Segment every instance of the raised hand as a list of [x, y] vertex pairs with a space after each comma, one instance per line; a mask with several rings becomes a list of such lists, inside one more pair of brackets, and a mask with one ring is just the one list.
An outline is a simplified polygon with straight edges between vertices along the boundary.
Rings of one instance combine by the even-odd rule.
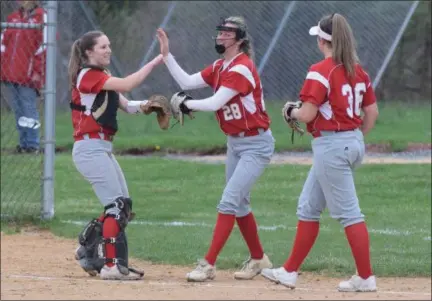
[[164, 57], [168, 55], [169, 53], [169, 41], [167, 36], [165, 32], [162, 28], [159, 28], [157, 31], [157, 37], [159, 41], [161, 53]]

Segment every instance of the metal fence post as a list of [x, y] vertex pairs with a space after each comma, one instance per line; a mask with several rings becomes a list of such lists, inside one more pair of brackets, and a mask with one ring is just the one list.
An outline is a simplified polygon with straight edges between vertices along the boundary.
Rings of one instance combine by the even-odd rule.
[[376, 75], [372, 85], [375, 90], [376, 88], [379, 83], [381, 78], [391, 59], [392, 58], [398, 44], [409, 22], [417, 7], [419, 3], [419, 1], [414, 1], [410, 8], [410, 9], [406, 16], [404, 21], [399, 30], [381, 66]]
[[296, 1], [291, 1], [286, 7], [284, 15], [281, 21], [280, 22], [275, 34], [274, 34], [270, 44], [260, 62], [258, 69], [258, 73], [261, 75], [262, 72], [280, 36], [289, 18], [294, 8]]
[[44, 94], [45, 96], [45, 116], [44, 165], [42, 207], [42, 219], [47, 220], [54, 218], [54, 170], [55, 148], [55, 120], [56, 88], [56, 52], [57, 12], [58, 5], [57, 1], [47, 1], [46, 9], [47, 11], [47, 22], [45, 25], [47, 29], [47, 38], [46, 73], [46, 82]]

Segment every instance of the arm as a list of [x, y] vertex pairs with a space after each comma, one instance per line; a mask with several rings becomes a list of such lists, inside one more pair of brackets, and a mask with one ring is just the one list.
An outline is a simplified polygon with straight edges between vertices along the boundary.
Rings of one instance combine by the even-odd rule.
[[167, 35], [163, 29], [159, 28], [157, 31], [157, 37], [159, 41], [160, 45], [161, 53], [163, 55], [165, 63], [170, 73], [176, 81], [182, 90], [187, 90], [201, 88], [208, 86], [204, 80], [199, 72], [192, 75], [187, 74], [178, 64], [175, 59], [172, 55], [169, 50], [169, 40]]
[[[1, 33], [1, 54], [2, 54], [6, 51], [6, 47], [8, 46], [10, 38], [10, 30], [6, 29], [3, 29]], [[13, 13], [7, 16], [7, 22], [11, 22], [12, 16], [13, 18], [14, 13]]]
[[[46, 56], [47, 30], [48, 30], [46, 26], [44, 26], [42, 31], [42, 35], [39, 39], [39, 47], [34, 54], [34, 63], [32, 73], [32, 80], [36, 82], [39, 81], [42, 83], [44, 82], [44, 79]], [[38, 19], [39, 23], [43, 24], [47, 23], [47, 13], [43, 12], [42, 14], [38, 14]]]
[[373, 103], [373, 104], [363, 107], [363, 111], [364, 115], [363, 120], [361, 127], [361, 131], [362, 131], [364, 136], [373, 128], [378, 117], [379, 113], [377, 103]]
[[312, 121], [316, 116], [318, 112], [318, 107], [314, 104], [310, 102], [303, 102], [301, 108], [294, 108], [291, 113], [291, 117], [299, 121], [304, 123], [308, 123]]
[[144, 81], [151, 72], [155, 66], [162, 62], [162, 55], [158, 55], [158, 56], [134, 73], [124, 78], [112, 77], [107, 79], [103, 87], [104, 90], [111, 90], [121, 92], [128, 92], [135, 88]]
[[120, 109], [129, 114], [135, 114], [142, 113], [141, 107], [141, 104], [145, 105], [148, 101], [147, 100], [139, 101], [133, 101], [135, 100], [130, 101], [124, 96], [120, 93], [119, 95], [119, 99], [120, 103], [119, 104]]
[[203, 88], [208, 86], [202, 77], [200, 72], [190, 75], [183, 70], [172, 55], [170, 52], [168, 55], [164, 57], [164, 61], [170, 73], [182, 90], [189, 90], [194, 89]]
[[211, 97], [200, 100], [188, 100], [184, 103], [188, 109], [196, 111], [217, 111], [233, 98], [235, 96], [240, 93], [238, 91], [228, 88], [221, 86], [215, 94]]
[[325, 76], [323, 76], [315, 67], [311, 67], [308, 72], [305, 79], [304, 83], [300, 92], [301, 106], [300, 108], [293, 108], [289, 116], [299, 121], [304, 123], [308, 123], [312, 121], [316, 116], [318, 112], [319, 108], [323, 103], [326, 98], [327, 93], [329, 88], [329, 83]]
[[2, 31], [1, 34], [1, 53], [4, 53], [6, 50], [6, 41], [5, 37], [6, 29]]

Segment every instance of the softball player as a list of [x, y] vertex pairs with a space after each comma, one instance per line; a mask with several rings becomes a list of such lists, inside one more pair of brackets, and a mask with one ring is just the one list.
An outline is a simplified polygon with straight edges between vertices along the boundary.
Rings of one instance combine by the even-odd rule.
[[69, 74], [71, 82], [72, 96], [71, 104], [74, 143], [72, 155], [74, 163], [77, 169], [86, 180], [90, 182], [97, 196], [104, 207], [104, 211], [100, 218], [91, 221], [80, 234], [79, 238], [81, 246], [76, 250], [76, 258], [85, 271], [94, 276], [99, 272], [102, 279], [134, 280], [142, 277], [144, 273], [128, 267], [128, 250], [125, 229], [129, 221], [133, 218], [132, 205], [124, 175], [114, 155], [112, 142], [117, 130], [117, 112], [118, 108], [130, 114], [141, 113], [140, 105], [147, 101], [128, 101], [120, 92], [126, 92], [138, 86], [149, 74], [156, 65], [162, 62], [162, 55], [160, 55], [136, 72], [124, 78], [111, 77], [106, 68], [110, 63], [111, 52], [109, 38], [100, 31], [93, 31], [85, 34], [73, 44], [69, 66]]
[[[309, 33], [316, 36], [319, 49], [324, 56], [323, 60], [311, 66], [300, 93], [301, 107], [297, 108], [289, 103], [285, 105], [283, 112], [286, 120], [292, 119], [307, 123], [307, 128], [314, 138], [312, 142], [314, 161], [298, 201], [297, 213], [298, 219], [297, 231], [291, 253], [283, 267], [275, 269], [263, 269], [261, 273], [265, 278], [291, 288], [295, 288], [299, 268], [311, 249], [319, 232], [319, 222], [322, 211], [328, 206], [330, 215], [342, 224], [354, 257], [358, 273], [349, 280], [341, 282], [337, 288], [341, 291], [376, 291], [376, 280], [371, 269], [368, 231], [360, 209], [353, 178], [353, 171], [362, 161], [365, 152], [364, 137], [374, 126], [378, 113], [375, 95], [368, 75], [359, 64], [354, 37], [350, 26], [344, 17], [338, 13], [322, 18], [318, 25], [311, 28]], [[362, 120], [361, 111], [365, 114]]]
[[228, 239], [236, 221], [250, 252], [250, 257], [245, 263], [242, 269], [234, 274], [235, 279], [251, 279], [260, 273], [262, 268], [272, 267], [270, 260], [264, 253], [258, 234], [256, 222], [250, 206], [250, 190], [269, 163], [274, 150], [275, 141], [269, 128], [270, 119], [265, 110], [263, 92], [259, 76], [251, 56], [252, 50], [250, 38], [247, 32], [243, 17], [231, 17], [224, 20], [217, 28], [218, 34], [215, 40], [215, 49], [223, 58], [216, 61], [203, 70], [192, 75], [187, 74], [177, 63], [173, 56], [169, 52], [168, 38], [162, 29], [158, 29], [158, 37], [166, 66], [173, 77], [183, 90], [201, 88], [209, 86], [213, 89], [215, 94], [209, 98], [198, 100], [188, 100], [177, 104], [187, 110], [202, 111], [215, 111], [221, 129], [227, 136], [226, 185], [219, 203], [217, 207], [218, 213], [212, 241], [205, 258], [199, 261], [196, 269], [187, 274], [187, 281], [204, 281], [214, 279], [216, 274], [215, 263], [218, 255]]

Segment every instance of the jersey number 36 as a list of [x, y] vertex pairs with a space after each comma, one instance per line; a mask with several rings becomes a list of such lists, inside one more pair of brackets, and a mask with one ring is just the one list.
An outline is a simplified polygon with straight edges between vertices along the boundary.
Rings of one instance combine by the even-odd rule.
[[361, 104], [363, 100], [363, 93], [366, 92], [366, 87], [365, 83], [361, 82], [362, 83], [357, 83], [354, 88], [354, 93], [352, 87], [348, 84], [344, 84], [342, 87], [342, 95], [348, 97], [348, 104], [347, 113], [350, 118], [354, 118], [354, 114], [358, 117], [360, 117], [361, 113], [360, 108], [361, 108]]

